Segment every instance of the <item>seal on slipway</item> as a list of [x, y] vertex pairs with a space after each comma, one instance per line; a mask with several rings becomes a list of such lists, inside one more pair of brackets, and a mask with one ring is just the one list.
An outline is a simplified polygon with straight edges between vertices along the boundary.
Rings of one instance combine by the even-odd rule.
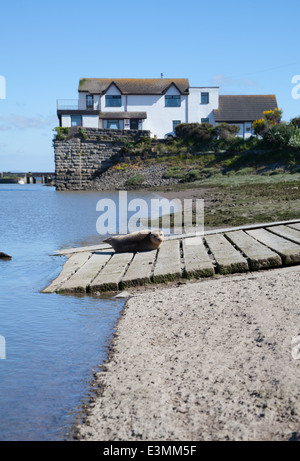
[[137, 252], [154, 250], [159, 248], [164, 239], [164, 235], [162, 231], [140, 230], [142, 231], [137, 231], [130, 234], [116, 236], [107, 238], [102, 242], [110, 244], [116, 252]]

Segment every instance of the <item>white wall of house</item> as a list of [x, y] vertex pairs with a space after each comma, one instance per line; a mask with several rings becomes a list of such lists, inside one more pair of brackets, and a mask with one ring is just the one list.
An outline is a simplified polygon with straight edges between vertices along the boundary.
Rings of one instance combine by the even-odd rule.
[[240, 130], [236, 135], [236, 136], [243, 137], [244, 137], [244, 123], [229, 123], [230, 125], [234, 125], [239, 127], [240, 129]]
[[181, 123], [185, 123], [187, 119], [187, 96], [181, 94], [173, 84], [166, 93], [166, 95], [180, 95], [181, 99], [181, 103], [180, 107], [166, 107], [165, 102], [165, 95], [127, 95], [127, 112], [147, 112], [147, 119], [143, 120], [142, 125], [142, 130], [148, 130], [151, 132], [151, 136], [157, 136], [158, 138], [162, 138], [167, 134], [173, 132], [173, 121], [181, 121]]
[[[205, 118], [209, 118], [209, 123], [213, 124], [215, 123], [213, 111], [214, 109], [218, 109], [219, 103], [219, 88], [209, 87], [190, 87], [189, 89], [188, 114], [188, 123], [201, 123], [201, 119]], [[201, 104], [201, 93], [209, 93], [209, 104]]]
[[98, 114], [94, 115], [83, 115], [82, 118], [82, 126], [88, 128], [99, 128], [99, 118]]
[[[91, 93], [85, 92], [79, 92], [78, 95], [78, 109], [81, 110], [86, 110], [86, 96], [90, 94]], [[94, 95], [94, 110], [100, 110], [100, 95]]]
[[[105, 94], [100, 96], [100, 110], [103, 112], [121, 112], [126, 110], [126, 96], [121, 94], [117, 87], [113, 84], [112, 84], [106, 92]], [[109, 96], [107, 95], [112, 95], [117, 96], [121, 95], [121, 106], [117, 107], [112, 107], [106, 106], [106, 96]]]
[[78, 95], [78, 109], [81, 110], [86, 110], [86, 95], [89, 93], [83, 93], [79, 92]]
[[62, 115], [61, 118], [61, 126], [64, 127], [71, 127], [71, 116], [69, 115]]
[[250, 137], [251, 137], [252, 134], [253, 136], [254, 131], [253, 133], [252, 122], [245, 122], [244, 125], [244, 138], [246, 138], [246, 139]]
[[[99, 117], [96, 113], [96, 115], [82, 115], [82, 126], [88, 128], [99, 128]], [[71, 115], [62, 115], [61, 118], [61, 126], [64, 127], [71, 127]]]
[[239, 126], [240, 130], [237, 134], [238, 137], [242, 137], [245, 139], [250, 138], [254, 133], [252, 126], [252, 122], [245, 122], [241, 123], [229, 123], [230, 125], [234, 125]]

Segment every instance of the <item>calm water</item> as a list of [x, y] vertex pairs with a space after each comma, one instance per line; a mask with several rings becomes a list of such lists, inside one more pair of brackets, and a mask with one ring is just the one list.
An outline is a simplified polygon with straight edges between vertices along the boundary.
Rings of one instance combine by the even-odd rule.
[[106, 356], [107, 346], [117, 319], [123, 307], [124, 300], [42, 294], [39, 292], [59, 274], [65, 258], [50, 255], [60, 248], [97, 244], [102, 240], [96, 230], [96, 220], [99, 215], [96, 211], [96, 204], [99, 199], [105, 197], [115, 198], [116, 194], [88, 192], [56, 192], [54, 188], [40, 185], [10, 185], [0, 184], [0, 250], [13, 256], [11, 261], [0, 261], [0, 335], [6, 339], [6, 359], [0, 360], [0, 440], [59, 440], [64, 438], [79, 412], [82, 401], [87, 397], [93, 372]]

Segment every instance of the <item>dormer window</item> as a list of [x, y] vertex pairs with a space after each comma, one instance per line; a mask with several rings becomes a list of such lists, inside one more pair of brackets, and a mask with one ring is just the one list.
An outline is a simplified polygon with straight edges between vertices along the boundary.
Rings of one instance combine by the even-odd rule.
[[86, 108], [89, 109], [93, 109], [94, 107], [94, 99], [93, 95], [87, 95], [86, 98]]
[[181, 105], [181, 96], [179, 95], [166, 95], [165, 98], [165, 107], [180, 107]]
[[121, 95], [106, 95], [105, 98], [106, 103], [106, 107], [121, 107]]

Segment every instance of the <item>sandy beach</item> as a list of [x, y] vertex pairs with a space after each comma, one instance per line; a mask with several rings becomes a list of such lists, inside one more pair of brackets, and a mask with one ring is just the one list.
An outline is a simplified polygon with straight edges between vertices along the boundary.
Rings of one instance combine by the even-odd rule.
[[96, 376], [95, 395], [90, 404], [85, 422], [77, 428], [77, 440], [128, 441], [273, 440], [287, 440], [300, 438], [300, 354], [297, 347], [300, 343], [300, 295], [300, 266], [279, 269], [219, 277], [165, 287], [149, 287], [132, 293], [119, 320], [108, 360]]

